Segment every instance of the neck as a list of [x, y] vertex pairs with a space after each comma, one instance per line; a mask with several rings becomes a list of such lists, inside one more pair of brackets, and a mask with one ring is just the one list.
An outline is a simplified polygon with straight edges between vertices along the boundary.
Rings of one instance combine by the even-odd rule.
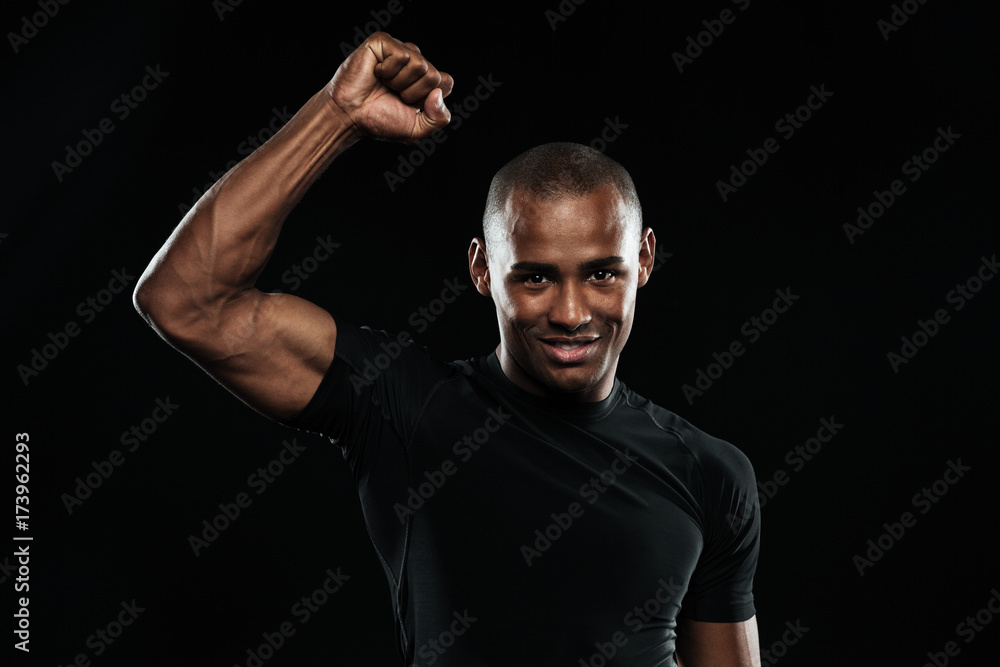
[[617, 364], [616, 358], [608, 370], [597, 383], [577, 390], [565, 390], [543, 383], [531, 374], [508, 352], [501, 342], [495, 350], [503, 373], [512, 383], [529, 393], [547, 399], [568, 402], [597, 402], [606, 399], [611, 393], [614, 386]]

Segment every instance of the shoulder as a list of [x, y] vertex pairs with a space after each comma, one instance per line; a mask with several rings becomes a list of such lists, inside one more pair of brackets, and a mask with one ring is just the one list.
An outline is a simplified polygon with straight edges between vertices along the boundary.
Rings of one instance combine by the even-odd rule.
[[369, 381], [382, 376], [387, 376], [394, 379], [427, 380], [431, 378], [437, 379], [462, 373], [453, 363], [442, 362], [423, 345], [413, 338], [409, 331], [390, 332], [364, 325], [343, 324], [338, 326], [338, 337], [335, 352], [335, 358]]
[[716, 436], [696, 426], [686, 419], [623, 386], [624, 404], [630, 409], [644, 413], [650, 423], [675, 439], [681, 447], [686, 449], [694, 460], [704, 481], [717, 481], [744, 484], [754, 484], [754, 473], [751, 461], [741, 449], [727, 440]]
[[392, 332], [349, 323], [338, 323], [338, 333], [332, 361], [311, 400], [299, 414], [281, 422], [288, 425], [337, 437], [348, 432], [348, 423], [378, 415], [403, 427], [413, 422], [424, 404], [445, 384], [466, 374], [456, 363], [442, 363], [424, 346], [413, 339], [408, 331]]

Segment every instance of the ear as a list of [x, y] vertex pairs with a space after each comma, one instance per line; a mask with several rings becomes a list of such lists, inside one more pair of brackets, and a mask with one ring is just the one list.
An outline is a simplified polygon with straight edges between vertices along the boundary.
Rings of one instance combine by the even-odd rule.
[[650, 277], [653, 270], [655, 255], [655, 248], [656, 240], [652, 229], [648, 227], [644, 229], [640, 242], [639, 257], [639, 266], [638, 287], [644, 286]]
[[477, 237], [472, 240], [468, 251], [469, 267], [470, 275], [475, 286], [478, 292], [485, 296], [491, 296], [491, 279], [488, 260], [485, 243], [483, 239]]

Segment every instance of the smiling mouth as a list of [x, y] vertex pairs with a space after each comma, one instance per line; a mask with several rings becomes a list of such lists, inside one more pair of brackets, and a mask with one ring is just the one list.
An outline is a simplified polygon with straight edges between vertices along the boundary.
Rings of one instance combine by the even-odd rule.
[[542, 344], [547, 356], [552, 360], [561, 363], [572, 363], [581, 361], [586, 358], [593, 349], [599, 337], [593, 338], [570, 339], [539, 339]]
[[585, 341], [565, 342], [551, 342], [549, 343], [558, 347], [564, 350], [570, 350], [578, 348], [582, 345], [594, 342], [595, 339], [589, 339]]

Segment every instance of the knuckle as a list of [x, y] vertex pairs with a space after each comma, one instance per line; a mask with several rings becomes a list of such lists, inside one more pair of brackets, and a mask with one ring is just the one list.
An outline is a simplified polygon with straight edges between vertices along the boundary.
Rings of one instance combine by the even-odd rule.
[[446, 73], [442, 73], [442, 80], [439, 85], [442, 89], [444, 96], [450, 95], [453, 90], [454, 86], [454, 80], [452, 76]]

